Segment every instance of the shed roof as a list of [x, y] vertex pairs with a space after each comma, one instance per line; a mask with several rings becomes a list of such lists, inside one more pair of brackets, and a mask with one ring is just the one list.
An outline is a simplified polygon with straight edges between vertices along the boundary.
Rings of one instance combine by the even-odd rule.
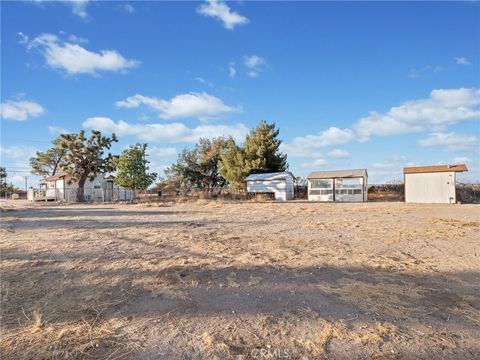
[[294, 175], [290, 172], [276, 172], [274, 173], [262, 173], [252, 174], [248, 176], [245, 180], [248, 181], [254, 181], [273, 180], [284, 180], [288, 177], [293, 177], [291, 178], [295, 179]]
[[352, 170], [348, 170], [326, 171], [319, 171], [310, 173], [307, 177], [307, 179], [315, 179], [338, 178], [346, 178], [363, 177], [367, 177], [367, 169], [353, 169]]
[[404, 174], [426, 173], [437, 172], [459, 172], [468, 171], [467, 165], [463, 164], [459, 164], [457, 165], [439, 165], [431, 166], [409, 167], [405, 167], [404, 170]]

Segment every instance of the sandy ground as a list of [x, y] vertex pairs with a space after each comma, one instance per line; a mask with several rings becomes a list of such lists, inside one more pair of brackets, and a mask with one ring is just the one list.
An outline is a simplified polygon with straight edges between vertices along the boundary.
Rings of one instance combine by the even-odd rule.
[[2, 207], [1, 252], [1, 351], [3, 359], [91, 358], [100, 359], [306, 359], [480, 359], [480, 205], [418, 205], [398, 203], [330, 204], [300, 202], [278, 203], [232, 203], [200, 201], [193, 203], [154, 205], [86, 205], [62, 206], [3, 201]]

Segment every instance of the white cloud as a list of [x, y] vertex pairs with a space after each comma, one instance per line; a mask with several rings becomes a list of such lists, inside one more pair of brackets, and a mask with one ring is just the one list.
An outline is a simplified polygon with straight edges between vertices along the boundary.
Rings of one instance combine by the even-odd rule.
[[265, 59], [257, 55], [252, 55], [250, 56], [245, 56], [244, 59], [244, 64], [247, 68], [247, 76], [251, 77], [252, 78], [258, 77], [259, 73], [262, 71], [266, 64], [266, 63]]
[[[334, 127], [331, 127], [326, 130], [319, 132], [318, 134], [295, 137], [291, 143], [282, 143], [281, 147], [281, 151], [287, 154], [291, 158], [307, 158], [316, 159], [319, 161], [323, 159], [324, 155], [317, 150], [318, 148], [346, 144], [354, 139], [354, 134], [352, 130], [348, 129], [342, 129]], [[326, 154], [333, 158], [348, 157], [348, 152], [339, 149], [335, 149]], [[307, 164], [315, 164], [311, 162]]]
[[299, 148], [317, 148], [338, 145], [345, 144], [349, 142], [354, 139], [354, 134], [352, 130], [348, 129], [342, 129], [335, 127], [331, 127], [326, 130], [322, 131], [317, 134], [313, 135], [308, 135], [300, 137], [295, 137], [291, 143]]
[[213, 87], [213, 83], [212, 83], [209, 81], [201, 77], [196, 77], [195, 80], [201, 83], [210, 86], [208, 87]]
[[437, 73], [443, 70], [444, 69], [440, 66], [436, 65], [429, 65], [419, 69], [411, 69], [408, 75], [409, 79], [416, 79], [425, 74], [426, 73]]
[[[34, 48], [38, 49], [45, 59], [47, 64], [54, 69], [64, 69], [69, 75], [80, 74], [90, 74], [94, 75], [99, 71], [124, 71], [139, 64], [138, 60], [126, 59], [117, 50], [101, 50], [98, 52], [93, 52], [86, 49], [74, 42], [65, 42], [60, 40], [56, 35], [47, 33], [39, 36], [28, 42], [27, 48], [30, 49]], [[21, 34], [22, 39], [21, 42], [25, 42], [25, 35]]]
[[197, 142], [199, 138], [210, 138], [222, 136], [231, 136], [237, 140], [243, 140], [248, 132], [248, 128], [244, 124], [226, 125], [213, 125], [203, 124], [193, 128], [188, 127], [182, 123], [157, 124], [131, 124], [122, 120], [115, 122], [109, 118], [103, 117], [92, 117], [83, 122], [82, 126], [86, 128], [90, 128], [106, 132], [114, 133], [119, 136], [134, 136], [143, 141], [155, 143], [193, 143]]
[[41, 115], [45, 112], [44, 108], [39, 104], [33, 101], [20, 100], [18, 101], [5, 101], [0, 104], [0, 113], [1, 117], [8, 120], [23, 121], [27, 120], [30, 117], [37, 117]]
[[380, 184], [385, 183], [389, 181], [395, 180], [403, 180], [403, 167], [417, 166], [421, 164], [414, 162], [408, 160], [406, 156], [402, 155], [393, 155], [388, 158], [378, 162], [372, 163], [369, 167], [368, 174], [369, 172], [369, 183], [374, 184]]
[[159, 147], [153, 146], [146, 149], [151, 156], [161, 158], [174, 156], [178, 154], [177, 148], [173, 147]]
[[121, 7], [123, 10], [129, 13], [133, 13], [135, 10], [133, 6], [131, 4], [127, 3], [125, 5], [124, 3]]
[[244, 61], [245, 66], [246, 66], [249, 68], [257, 68], [264, 65], [265, 63], [265, 59], [257, 55], [252, 55], [250, 56], [245, 56]]
[[345, 150], [339, 149], [334, 149], [329, 152], [326, 154], [330, 157], [335, 158], [345, 158], [349, 157], [349, 153]]
[[302, 168], [308, 169], [312, 169], [316, 168], [321, 167], [327, 164], [328, 162], [327, 160], [320, 158], [310, 162], [301, 163], [300, 166]]
[[72, 9], [72, 13], [80, 17], [81, 18], [85, 19], [88, 15], [86, 11], [86, 7], [87, 7], [89, 0], [67, 0], [69, 1], [64, 1], [64, 2], [69, 4], [70, 5]]
[[323, 157], [323, 154], [319, 152], [314, 149], [306, 147], [301, 147], [295, 144], [291, 144], [283, 143], [280, 146], [280, 151], [287, 154], [289, 158], [319, 158]]
[[131, 96], [124, 100], [116, 102], [116, 106], [120, 108], [135, 108], [144, 105], [159, 113], [159, 117], [163, 119], [188, 118], [189, 117], [198, 118], [203, 120], [218, 117], [220, 114], [234, 112], [240, 110], [227, 105], [220, 99], [204, 92], [200, 93], [190, 92], [192, 93], [180, 94], [168, 100], [145, 96], [138, 94]]
[[230, 78], [234, 78], [236, 74], [235, 63], [233, 62], [231, 62], [229, 66], [229, 76]]
[[50, 134], [56, 134], [60, 135], [61, 134], [66, 134], [71, 132], [66, 129], [61, 127], [55, 126], [51, 126], [51, 124], [48, 128]]
[[233, 30], [235, 26], [247, 24], [250, 21], [246, 18], [238, 13], [231, 10], [226, 3], [221, 0], [208, 0], [197, 8], [197, 12], [203, 16], [215, 18], [221, 21], [226, 29]]
[[473, 161], [470, 158], [466, 157], [455, 157], [454, 160], [455, 163], [470, 163]]
[[434, 90], [430, 93], [430, 97], [426, 99], [408, 101], [397, 107], [393, 107], [386, 113], [371, 112], [368, 116], [361, 119], [354, 125], [360, 141], [367, 141], [371, 135], [383, 136], [404, 134], [418, 132], [428, 129], [437, 130], [443, 129], [447, 126], [463, 121], [469, 120], [480, 119], [480, 110], [477, 108], [480, 103], [480, 90], [472, 88], [461, 88], [457, 89], [442, 89]]
[[88, 14], [86, 10], [89, 0], [33, 0], [33, 3], [37, 4], [42, 5], [46, 3], [48, 4], [51, 3], [62, 3], [67, 5], [70, 6], [72, 13], [84, 20], [88, 19]]
[[454, 58], [457, 64], [462, 65], [471, 65], [470, 61], [467, 58], [463, 57], [456, 57]]
[[14, 146], [6, 147], [0, 146], [0, 157], [2, 158], [17, 159], [27, 159], [35, 154], [35, 149], [31, 147], [27, 146]]
[[428, 137], [419, 141], [419, 145], [424, 147], [437, 146], [443, 146], [447, 148], [447, 150], [453, 151], [464, 150], [472, 147], [477, 144], [477, 140], [476, 136], [472, 135], [460, 134], [452, 132], [448, 133], [434, 132]]

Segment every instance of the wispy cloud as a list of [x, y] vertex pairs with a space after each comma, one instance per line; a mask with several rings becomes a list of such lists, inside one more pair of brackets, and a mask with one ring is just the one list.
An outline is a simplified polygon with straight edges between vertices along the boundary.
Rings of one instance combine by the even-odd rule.
[[462, 65], [471, 65], [470, 61], [467, 58], [463, 57], [455, 57], [454, 60], [455, 60], [457, 64]]
[[411, 69], [408, 75], [409, 79], [416, 79], [426, 74], [431, 73], [437, 73], [443, 70], [442, 66], [436, 65], [428, 65], [418, 69]]
[[445, 147], [448, 151], [456, 151], [465, 150], [471, 148], [477, 144], [477, 139], [475, 135], [459, 134], [454, 132], [444, 133], [436, 132], [431, 134], [426, 138], [419, 141], [419, 145], [424, 147], [437, 146], [441, 146]]
[[66, 134], [71, 132], [66, 129], [62, 127], [54, 126], [49, 125], [51, 126], [48, 126], [49, 133], [55, 135]]
[[337, 158], [337, 159], [341, 158], [345, 158], [349, 157], [350, 153], [349, 155], [348, 151], [340, 149], [333, 149], [327, 153], [328, 156], [332, 158]]
[[190, 118], [197, 118], [204, 120], [215, 118], [222, 114], [238, 111], [239, 109], [227, 105], [220, 99], [204, 92], [200, 93], [190, 92], [192, 93], [180, 94], [168, 100], [137, 94], [116, 102], [116, 106], [120, 108], [136, 108], [143, 105], [157, 112], [159, 117], [163, 119]]
[[231, 10], [225, 2], [221, 0], [207, 0], [205, 4], [200, 5], [197, 9], [198, 13], [204, 16], [214, 18], [220, 20], [226, 29], [233, 30], [237, 26], [246, 24], [250, 21], [245, 17], [236, 12]]
[[202, 77], [196, 77], [195, 80], [201, 83], [210, 87], [213, 87], [214, 86], [213, 83], [207, 80]]
[[21, 100], [17, 101], [5, 101], [0, 104], [0, 114], [3, 119], [9, 120], [20, 121], [24, 121], [31, 117], [37, 117], [41, 115], [45, 112], [44, 108], [39, 104], [33, 101], [25, 100]]
[[90, 0], [33, 0], [32, 3], [42, 6], [45, 4], [60, 3], [64, 4], [70, 7], [73, 14], [77, 16], [83, 20], [87, 20], [88, 18], [87, 8], [89, 1]]
[[262, 71], [266, 64], [266, 62], [264, 58], [260, 56], [256, 55], [252, 55], [248, 56], [244, 56], [244, 64], [247, 68], [247, 76], [251, 77], [252, 78], [258, 77], [259, 73]]
[[129, 3], [124, 3], [126, 4], [122, 4], [121, 3], [120, 8], [128, 13], [132, 13], [135, 12], [135, 8]]
[[189, 127], [182, 123], [177, 122], [165, 124], [132, 124], [122, 120], [115, 122], [109, 118], [105, 117], [95, 117], [86, 119], [82, 124], [84, 128], [90, 128], [99, 130], [108, 133], [114, 133], [120, 136], [132, 136], [137, 138], [142, 141], [147, 141], [153, 143], [195, 143], [201, 138], [212, 138], [222, 136], [231, 136], [240, 141], [243, 140], [248, 132], [248, 128], [244, 124], [226, 125], [216, 125], [204, 124], [194, 127]]
[[237, 75], [236, 74], [235, 62], [231, 62], [229, 65], [229, 70], [228, 68], [229, 73], [229, 77], [232, 78], [233, 78]]
[[0, 157], [4, 158], [13, 159], [27, 159], [35, 154], [36, 149], [33, 148], [28, 146], [14, 146], [6, 147], [0, 146]]
[[97, 52], [90, 51], [81, 46], [77, 43], [59, 40], [59, 37], [53, 34], [46, 33], [39, 36], [30, 41], [24, 33], [18, 33], [21, 38], [20, 42], [27, 45], [27, 49], [38, 49], [44, 57], [47, 64], [50, 68], [65, 70], [69, 75], [80, 74], [89, 74], [94, 75], [100, 71], [110, 71], [117, 72], [126, 70], [135, 67], [140, 63], [136, 60], [124, 58], [117, 50], [101, 50]]

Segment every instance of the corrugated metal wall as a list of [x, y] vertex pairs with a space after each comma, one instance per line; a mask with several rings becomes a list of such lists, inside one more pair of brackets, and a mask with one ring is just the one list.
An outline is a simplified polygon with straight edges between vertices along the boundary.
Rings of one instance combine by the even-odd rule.
[[455, 172], [439, 172], [437, 173], [427, 173], [405, 174], [405, 202], [416, 203], [455, 203]]
[[289, 200], [293, 199], [294, 186], [294, 182], [292, 178], [288, 178], [288, 180], [274, 180], [252, 181], [247, 181], [247, 192], [258, 193], [275, 193], [275, 200]]

